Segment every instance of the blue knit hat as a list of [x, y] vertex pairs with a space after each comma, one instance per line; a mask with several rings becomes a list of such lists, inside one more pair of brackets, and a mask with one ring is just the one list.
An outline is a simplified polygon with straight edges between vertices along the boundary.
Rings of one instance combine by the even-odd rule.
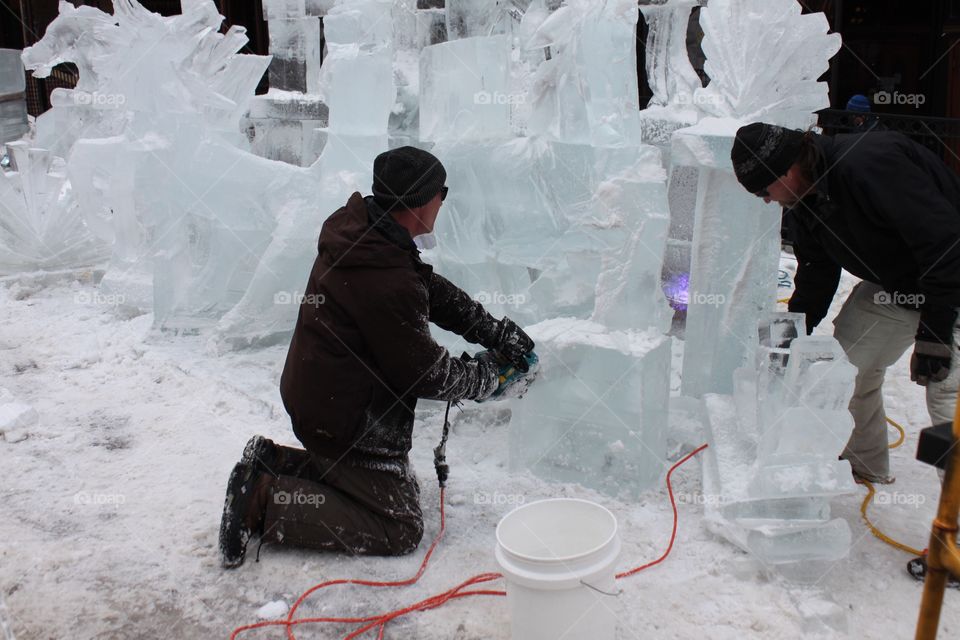
[[849, 111], [861, 113], [871, 113], [871, 104], [869, 99], [865, 96], [861, 94], [855, 94], [847, 101], [846, 110]]

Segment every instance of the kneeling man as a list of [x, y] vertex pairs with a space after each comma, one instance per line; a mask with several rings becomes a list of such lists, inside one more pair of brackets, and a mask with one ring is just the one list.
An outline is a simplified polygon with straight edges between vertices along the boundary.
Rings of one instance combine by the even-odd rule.
[[[416, 549], [424, 532], [418, 485], [408, 462], [417, 398], [453, 401], [486, 399], [506, 384], [501, 374], [510, 367], [525, 371], [535, 343], [511, 319], [496, 320], [476, 301], [421, 261], [412, 237], [431, 232], [447, 192], [445, 168], [434, 155], [411, 146], [382, 153], [374, 162], [373, 196], [356, 193], [322, 225], [317, 252], [281, 378], [281, 395], [295, 434], [306, 450], [279, 446], [258, 435], [251, 439], [230, 477], [220, 534], [220, 550], [225, 568], [242, 565], [249, 537], [287, 545], [356, 554], [399, 555]], [[429, 335], [429, 321], [489, 350], [471, 360], [454, 358]]]

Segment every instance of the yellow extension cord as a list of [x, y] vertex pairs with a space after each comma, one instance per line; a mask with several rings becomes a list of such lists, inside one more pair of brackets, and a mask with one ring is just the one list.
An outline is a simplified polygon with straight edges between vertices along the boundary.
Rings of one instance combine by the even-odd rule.
[[[867, 515], [867, 511], [876, 493], [876, 491], [872, 483], [864, 480], [863, 483], [867, 488], [868, 492], [863, 501], [861, 507], [861, 516], [873, 535], [882, 541], [898, 549], [915, 556], [924, 556], [925, 552], [899, 542], [891, 538], [878, 529], [871, 521]], [[885, 420], [899, 432], [899, 437], [896, 442], [889, 445], [890, 450], [900, 447], [905, 441], [906, 436], [904, 428], [895, 421], [889, 418]], [[777, 303], [789, 303], [790, 298], [777, 299]]]
[[[898, 549], [914, 556], [924, 556], [925, 552], [896, 541], [882, 532], [872, 523], [867, 514], [867, 511], [874, 497], [876, 492], [872, 483], [864, 480], [863, 483], [867, 487], [868, 492], [863, 501], [861, 507], [861, 512], [862, 518], [870, 530], [873, 535], [882, 541]], [[887, 418], [887, 422], [899, 431], [899, 437], [897, 441], [889, 445], [889, 449], [894, 449], [900, 446], [904, 443], [906, 437], [904, 428], [892, 419]]]

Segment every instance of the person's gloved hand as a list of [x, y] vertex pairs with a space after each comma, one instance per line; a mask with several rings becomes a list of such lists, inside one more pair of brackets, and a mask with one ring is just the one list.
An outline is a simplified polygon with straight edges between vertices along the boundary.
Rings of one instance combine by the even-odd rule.
[[465, 352], [461, 355], [461, 359], [470, 362], [476, 362], [481, 371], [481, 375], [485, 379], [495, 373], [497, 384], [495, 387], [493, 384], [484, 391], [481, 398], [477, 399], [478, 403], [492, 396], [499, 388], [499, 383], [500, 379], [499, 372], [502, 365], [498, 361], [494, 353], [490, 351], [485, 351], [472, 355]]
[[535, 342], [511, 319], [504, 317], [498, 324], [495, 344], [491, 345], [494, 350], [513, 364], [520, 371], [525, 373], [530, 369], [525, 357], [534, 350]]
[[947, 378], [950, 370], [952, 355], [952, 347], [939, 342], [934, 342], [923, 340], [917, 340], [910, 363], [911, 380], [922, 386], [926, 386], [931, 382], [940, 382]]
[[525, 356], [525, 362], [528, 371], [521, 372], [515, 364], [506, 360], [501, 356], [492, 351], [484, 351], [473, 356], [463, 355], [468, 359], [475, 361], [485, 366], [489, 365], [495, 367], [497, 372], [497, 387], [486, 397], [476, 401], [494, 400], [507, 398], [522, 397], [533, 382], [539, 369], [539, 359], [536, 354], [532, 352]]

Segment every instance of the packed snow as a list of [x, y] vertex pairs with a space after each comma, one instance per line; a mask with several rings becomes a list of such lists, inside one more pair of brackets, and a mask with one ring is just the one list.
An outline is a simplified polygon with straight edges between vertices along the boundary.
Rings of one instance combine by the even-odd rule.
[[[295, 445], [277, 390], [285, 347], [218, 355], [199, 337], [175, 336], [153, 330], [150, 314], [129, 317], [108, 301], [98, 300], [88, 273], [7, 277], [0, 285], [0, 382], [17, 402], [34, 407], [40, 421], [0, 437], [0, 464], [6, 471], [0, 504], [1, 618], [17, 638], [226, 638], [235, 627], [291, 605], [302, 591], [327, 578], [393, 579], [412, 576], [438, 526], [438, 492], [431, 459], [442, 425], [442, 405], [427, 402], [418, 416], [412, 459], [421, 481], [426, 524], [425, 544], [411, 556], [391, 559], [350, 557], [265, 547], [236, 572], [220, 569], [216, 541], [226, 479], [247, 438], [256, 432]], [[833, 515], [845, 520], [853, 534], [851, 556], [832, 565], [813, 586], [792, 586], [705, 528], [699, 462], [693, 459], [673, 475], [681, 522], [675, 549], [665, 563], [619, 583], [624, 592], [617, 600], [618, 638], [709, 638], [843, 636], [879, 638], [912, 636], [922, 587], [903, 571], [908, 556], [874, 539], [858, 517], [864, 491], [833, 500]], [[447, 496], [447, 531], [424, 578], [414, 587], [385, 590], [339, 587], [312, 596], [299, 612], [303, 616], [364, 614], [392, 610], [450, 587], [475, 573], [496, 570], [494, 528], [501, 517], [518, 505], [542, 498], [567, 496], [594, 500], [617, 516], [624, 547], [619, 570], [652, 560], [664, 551], [671, 529], [671, 509], [663, 486], [628, 501], [615, 499], [573, 484], [559, 484], [508, 471], [507, 426], [500, 403], [468, 404], [456, 416], [448, 451], [452, 471]], [[885, 389], [888, 413], [909, 428], [907, 443], [891, 453], [896, 484], [884, 488], [871, 514], [885, 533], [914, 546], [925, 547], [940, 488], [935, 470], [913, 460], [919, 429], [928, 422], [922, 390], [909, 380], [906, 357], [891, 369]], [[504, 598], [469, 598], [390, 624], [386, 637], [432, 640], [509, 638], [509, 622]], [[940, 634], [953, 638], [960, 630], [960, 592], [947, 592]], [[299, 639], [339, 637], [332, 629], [313, 624], [296, 630]], [[675, 430], [687, 445], [704, 441], [697, 424]], [[677, 396], [680, 359], [674, 354], [672, 392]], [[283, 630], [250, 633], [240, 637], [281, 638]], [[845, 278], [830, 318], [854, 282]]]

